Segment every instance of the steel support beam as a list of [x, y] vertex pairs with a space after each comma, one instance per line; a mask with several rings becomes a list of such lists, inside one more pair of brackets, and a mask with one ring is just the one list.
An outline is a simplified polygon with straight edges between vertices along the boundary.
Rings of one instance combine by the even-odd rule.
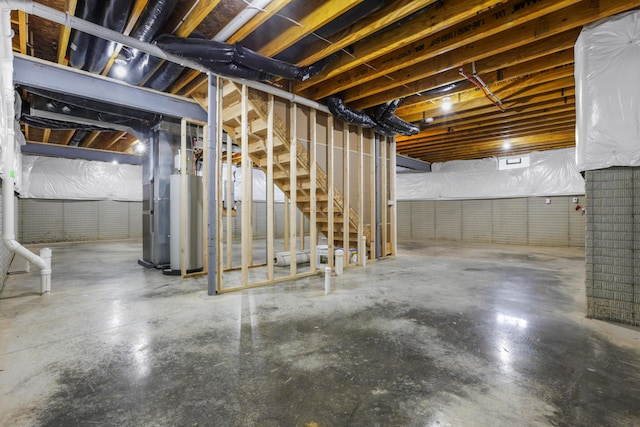
[[109, 103], [129, 108], [135, 110], [141, 110], [168, 116], [203, 122], [207, 122], [207, 112], [195, 102], [186, 98], [155, 91], [145, 88], [130, 85], [120, 81], [34, 58], [16, 54], [14, 60], [14, 83]]
[[397, 154], [396, 157], [396, 166], [407, 168], [417, 171], [424, 172], [431, 172], [431, 164], [427, 162], [413, 158]]
[[121, 164], [142, 165], [142, 157], [138, 155], [126, 154], [118, 152], [90, 149], [46, 143], [28, 143], [21, 147], [22, 154], [33, 155], [40, 155], [74, 159], [92, 160], [96, 161], [111, 162], [115, 161]]

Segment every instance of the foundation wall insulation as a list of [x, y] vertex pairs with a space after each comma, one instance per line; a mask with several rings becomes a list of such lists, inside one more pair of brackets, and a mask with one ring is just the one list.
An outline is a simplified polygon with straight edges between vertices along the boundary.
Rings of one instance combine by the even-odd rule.
[[583, 29], [575, 45], [576, 71], [576, 146], [578, 167], [586, 173], [587, 217], [586, 246], [586, 269], [587, 313], [589, 317], [640, 326], [640, 126], [640, 104], [640, 83], [637, 78], [640, 61], [640, 11], [636, 10], [597, 22]]
[[575, 149], [561, 149], [530, 153], [525, 155], [506, 157], [513, 163], [520, 161], [528, 166], [503, 170], [499, 169], [499, 159], [495, 158], [439, 163], [432, 163], [432, 173], [400, 173], [397, 177], [397, 200], [426, 200], [487, 199], [584, 194], [584, 181], [576, 165], [575, 158]]
[[[442, 201], [426, 200], [399, 201], [397, 205], [398, 213], [398, 238], [400, 242], [435, 240], [445, 240], [503, 244], [584, 247], [585, 241], [585, 216], [582, 209], [576, 210], [576, 206], [582, 206], [585, 196], [555, 196], [550, 198], [540, 197], [485, 200]], [[578, 203], [573, 202], [574, 197], [578, 197]]]

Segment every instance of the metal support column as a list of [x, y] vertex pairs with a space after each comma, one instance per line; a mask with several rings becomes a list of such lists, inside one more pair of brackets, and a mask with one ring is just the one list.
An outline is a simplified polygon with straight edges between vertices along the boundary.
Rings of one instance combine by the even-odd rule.
[[380, 149], [381, 139], [379, 134], [375, 132], [374, 147], [375, 171], [375, 222], [374, 220], [375, 228], [375, 259], [379, 259], [383, 242], [381, 242], [381, 226], [380, 222], [381, 216], [381, 196], [380, 192], [381, 190]]
[[[208, 74], [208, 127], [207, 150], [208, 157], [205, 161], [207, 162], [208, 186], [209, 192], [207, 200], [207, 241], [208, 257], [208, 295], [212, 295], [216, 292], [218, 267], [217, 244], [217, 220], [218, 216], [217, 203], [217, 179], [216, 175], [217, 167], [216, 147], [218, 143], [217, 139], [218, 135], [217, 127], [218, 125], [217, 102], [218, 98], [217, 93], [217, 80], [215, 75]], [[230, 154], [229, 148], [226, 155]]]

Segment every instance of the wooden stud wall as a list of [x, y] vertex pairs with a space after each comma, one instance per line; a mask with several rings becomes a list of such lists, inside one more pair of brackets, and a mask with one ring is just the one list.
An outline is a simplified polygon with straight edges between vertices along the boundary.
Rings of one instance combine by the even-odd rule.
[[[222, 293], [290, 280], [317, 274], [321, 266], [316, 263], [320, 232], [327, 240], [328, 264], [333, 269], [335, 247], [344, 247], [346, 268], [365, 264], [365, 255], [373, 261], [375, 252], [375, 178], [374, 133], [338, 121], [331, 115], [269, 95], [252, 93], [247, 87], [223, 82], [219, 85], [222, 115], [218, 127], [228, 134], [226, 157], [220, 150], [218, 161], [226, 165], [226, 183], [219, 179], [217, 193], [222, 200], [222, 186], [226, 185], [226, 206], [232, 206], [232, 165], [241, 166], [242, 176], [242, 197], [240, 217], [242, 231], [240, 236], [233, 236], [232, 216], [226, 216], [226, 232], [219, 231], [218, 271], [222, 271], [216, 292]], [[252, 237], [251, 205], [253, 196], [253, 166], [263, 170], [266, 175], [266, 237]], [[380, 164], [383, 184], [381, 201], [384, 205], [382, 222], [386, 231], [395, 217], [387, 201], [391, 200], [389, 176], [393, 171], [389, 161], [393, 152], [383, 137]], [[284, 239], [276, 238], [276, 210], [275, 195], [277, 186], [285, 193], [284, 216]], [[274, 259], [280, 250], [288, 252], [292, 261], [288, 267], [275, 267]], [[310, 254], [310, 263], [298, 265], [295, 261], [297, 252], [304, 249]], [[240, 158], [229, 156], [232, 139], [242, 148]], [[389, 239], [395, 239], [395, 232], [385, 232], [382, 240], [388, 248]], [[263, 263], [252, 255], [255, 246], [266, 258]], [[358, 251], [358, 263], [352, 263], [350, 247]], [[310, 222], [305, 227], [305, 216]], [[256, 221], [264, 220], [261, 214]]]

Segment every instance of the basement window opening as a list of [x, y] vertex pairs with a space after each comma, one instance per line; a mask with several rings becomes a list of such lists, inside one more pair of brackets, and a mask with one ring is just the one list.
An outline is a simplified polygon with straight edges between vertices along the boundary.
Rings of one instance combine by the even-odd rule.
[[498, 157], [498, 170], [508, 170], [512, 169], [525, 168], [529, 167], [529, 155], [520, 156], [514, 157], [513, 156], [507, 157]]

